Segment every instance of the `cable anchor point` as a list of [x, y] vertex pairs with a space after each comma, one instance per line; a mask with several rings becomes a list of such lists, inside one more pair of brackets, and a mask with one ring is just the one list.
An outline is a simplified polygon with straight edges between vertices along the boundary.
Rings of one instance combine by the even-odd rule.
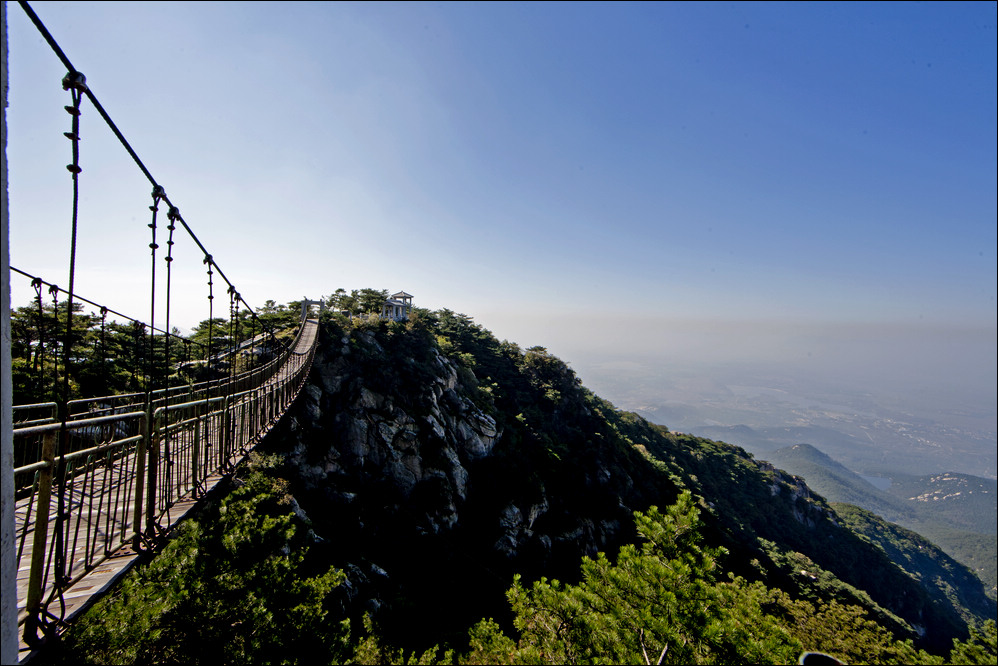
[[62, 85], [64, 90], [74, 89], [82, 93], [88, 91], [85, 75], [81, 72], [77, 71], [71, 71], [66, 74], [62, 81]]

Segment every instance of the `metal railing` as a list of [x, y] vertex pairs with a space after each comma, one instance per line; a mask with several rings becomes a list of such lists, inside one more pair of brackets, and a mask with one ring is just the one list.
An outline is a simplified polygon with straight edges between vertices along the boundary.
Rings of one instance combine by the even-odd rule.
[[18, 620], [28, 645], [39, 642], [38, 630], [48, 633], [64, 618], [63, 593], [125, 545], [138, 550], [152, 547], [172, 523], [170, 510], [181, 498], [201, 496], [211, 476], [227, 473], [274, 426], [300, 392], [313, 361], [318, 321], [304, 319], [293, 344], [268, 364], [223, 380], [136, 394], [76, 400], [67, 405], [65, 421], [58, 420], [55, 402], [15, 407], [15, 502], [18, 575]]

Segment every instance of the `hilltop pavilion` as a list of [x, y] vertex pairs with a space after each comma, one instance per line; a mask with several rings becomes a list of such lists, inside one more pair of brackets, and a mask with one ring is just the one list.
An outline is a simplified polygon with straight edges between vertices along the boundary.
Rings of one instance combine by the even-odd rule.
[[412, 305], [413, 296], [403, 291], [401, 291], [390, 296], [390, 298], [384, 302], [382, 309], [381, 318], [394, 321], [404, 321], [408, 320]]

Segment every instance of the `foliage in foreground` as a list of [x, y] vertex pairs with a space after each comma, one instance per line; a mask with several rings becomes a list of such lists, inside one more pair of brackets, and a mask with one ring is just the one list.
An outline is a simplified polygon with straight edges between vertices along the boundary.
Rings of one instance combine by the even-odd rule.
[[804, 649], [827, 652], [847, 662], [904, 663], [936, 663], [934, 657], [913, 648], [909, 642], [895, 642], [887, 631], [865, 619], [863, 609], [832, 603], [819, 610], [806, 601], [794, 601], [781, 592], [735, 577], [718, 581], [718, 560], [723, 551], [699, 547], [699, 511], [690, 492], [683, 492], [677, 503], [662, 513], [655, 508], [635, 514], [643, 545], [622, 548], [614, 565], [601, 552], [595, 560], [583, 558], [583, 580], [576, 586], [542, 579], [526, 590], [518, 580], [508, 594], [520, 635], [517, 641], [502, 633], [495, 621], [480, 622], [471, 632], [471, 663], [794, 663]]
[[[833, 602], [819, 607], [739, 578], [717, 579], [723, 550], [701, 547], [698, 508], [688, 491], [671, 508], [634, 513], [643, 544], [624, 546], [613, 564], [604, 554], [582, 560], [582, 580], [577, 586], [542, 579], [526, 589], [517, 577], [507, 596], [515, 616], [516, 638], [508, 636], [494, 620], [482, 620], [469, 631], [469, 650], [458, 657], [453, 649], [433, 648], [418, 654], [386, 644], [371, 621], [365, 620], [363, 636], [350, 636], [349, 623], [328, 610], [330, 594], [343, 578], [335, 568], [320, 574], [309, 560], [308, 538], [294, 514], [283, 482], [258, 470], [197, 522], [191, 521], [157, 558], [133, 572], [113, 594], [101, 600], [68, 634], [60, 654], [47, 655], [52, 661], [100, 663], [292, 663], [309, 661], [367, 663], [580, 663], [794, 663], [804, 649], [826, 652], [848, 663], [943, 663], [942, 659], [914, 649], [909, 641], [895, 642], [888, 631], [866, 618], [864, 609]], [[954, 646], [948, 663], [994, 664], [996, 656], [994, 621]]]
[[343, 578], [336, 569], [312, 571], [307, 534], [295, 517], [282, 481], [257, 470], [215, 507], [211, 507], [197, 520], [188, 520], [174, 539], [150, 563], [133, 571], [112, 594], [100, 600], [66, 636], [62, 652], [66, 662], [111, 663], [209, 663], [286, 662], [321, 654], [332, 660], [341, 658], [348, 626], [333, 619], [323, 603]]

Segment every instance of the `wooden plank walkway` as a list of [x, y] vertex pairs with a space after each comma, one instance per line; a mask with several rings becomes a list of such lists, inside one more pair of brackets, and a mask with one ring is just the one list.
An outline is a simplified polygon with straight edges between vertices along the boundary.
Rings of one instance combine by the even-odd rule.
[[[74, 618], [84, 611], [106, 591], [112, 588], [118, 579], [130, 569], [139, 559], [140, 555], [129, 546], [123, 546], [115, 551], [99, 565], [88, 572], [62, 595], [65, 603], [64, 620], [65, 624], [71, 624]], [[169, 524], [162, 525], [166, 531], [172, 530], [192, 512], [201, 500], [195, 499], [188, 495], [171, 507]], [[26, 598], [28, 570], [26, 566], [18, 569], [17, 579], [18, 607], [19, 614], [23, 612]], [[19, 631], [18, 661], [23, 664], [29, 661], [38, 652], [27, 645]], [[217, 474], [210, 476], [206, 484], [206, 495], [220, 483], [227, 475]]]
[[[63, 534], [68, 544], [66, 560], [67, 576], [76, 581], [50, 604], [62, 618], [60, 631], [121, 577], [141, 556], [132, 549], [128, 538], [132, 531], [135, 495], [136, 446], [118, 458], [111, 465], [104, 465], [100, 459], [86, 463], [92, 467], [68, 480], [64, 510], [65, 520]], [[22, 549], [17, 555], [17, 605], [19, 625], [26, 615], [29, 575], [32, 562], [34, 522], [37, 512], [34, 493], [15, 502], [15, 533]], [[189, 492], [175, 500], [155, 521], [161, 534], [168, 534], [197, 507], [202, 498], [232, 472], [216, 470], [203, 481], [197, 498]], [[283, 413], [268, 423], [249, 441], [233, 446], [230, 455], [221, 468], [230, 470], [242, 460], [280, 419]], [[161, 464], [168, 465], [173, 478], [193, 478], [195, 470], [191, 466], [198, 458], [179, 454], [174, 461], [161, 459]], [[308, 319], [295, 351], [299, 353], [312, 347], [317, 333], [317, 321]], [[180, 431], [172, 441], [174, 451], [181, 451], [195, 447], [192, 430]], [[50, 551], [54, 537], [58, 487], [54, 485], [46, 548]], [[294, 371], [291, 363], [287, 363], [263, 385], [277, 385], [288, 380]], [[19, 626], [19, 660], [23, 664], [37, 653], [23, 641], [23, 626]], [[202, 432], [201, 441], [221, 442], [223, 419], [217, 418], [214, 432], [206, 436]], [[44, 600], [51, 596], [51, 584], [46, 584]], [[46, 571], [45, 580], [51, 581], [53, 573]], [[240, 407], [237, 403], [230, 406], [230, 412]]]

